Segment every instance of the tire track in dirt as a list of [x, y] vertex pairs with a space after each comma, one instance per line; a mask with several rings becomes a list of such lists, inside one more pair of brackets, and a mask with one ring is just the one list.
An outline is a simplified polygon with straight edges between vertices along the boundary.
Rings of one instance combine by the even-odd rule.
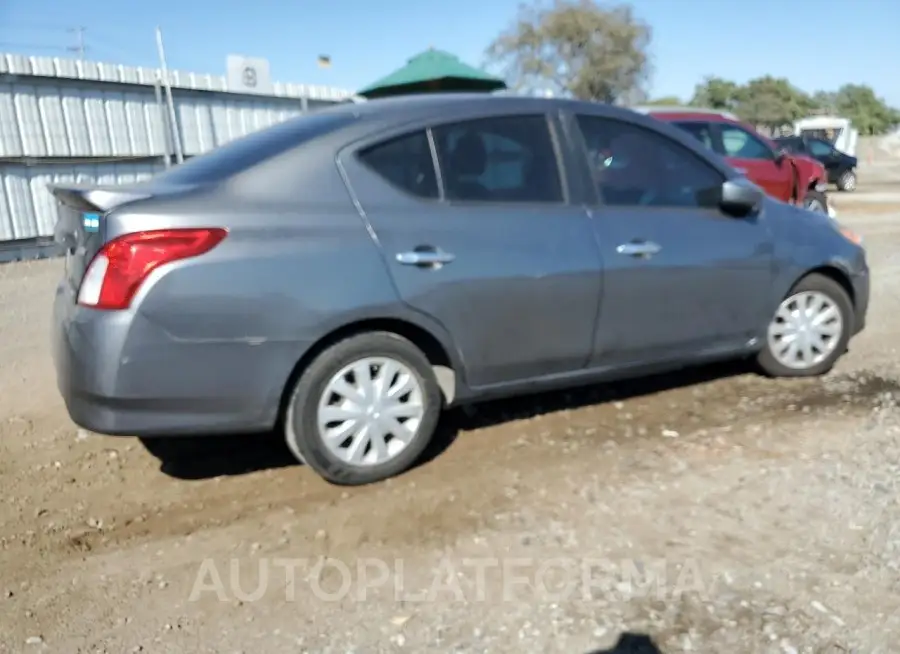
[[[436, 459], [403, 476], [380, 485], [351, 489], [330, 486], [299, 466], [255, 472], [244, 476], [188, 482], [175, 480], [153, 469], [152, 461], [138, 453], [126, 458], [121, 472], [107, 482], [141, 483], [100, 512], [102, 518], [93, 524], [72, 520], [33, 526], [21, 533], [1, 535], [0, 556], [13, 572], [11, 580], [24, 579], [70, 561], [247, 523], [249, 525], [286, 510], [309, 529], [298, 537], [308, 549], [322, 554], [338, 545], [347, 551], [368, 544], [393, 547], [449, 545], [462, 536], [492, 527], [497, 515], [515, 510], [515, 486], [527, 487], [529, 476], [548, 474], [556, 467], [581, 462], [595, 466], [618, 466], [624, 459], [636, 462], [655, 449], [666, 453], [667, 435], [689, 433], [748, 422], [789, 420], [833, 407], [870, 412], [872, 404], [900, 396], [897, 381], [870, 374], [850, 373], [824, 380], [765, 380], [750, 374], [721, 378], [735, 370], [729, 365], [645, 380], [482, 405], [468, 415], [458, 412], [447, 416], [445, 432], [461, 432], [457, 442]], [[98, 503], [116, 484], [106, 482], [89, 491]], [[211, 440], [209, 457], [243, 457], [240, 451], [215, 452], [217, 444]], [[60, 499], [63, 505], [81, 495], [88, 504], [93, 498], [78, 492]], [[617, 448], [616, 458], [603, 456], [609, 445]], [[263, 447], [279, 447], [278, 440], [272, 437]], [[331, 534], [327, 543], [316, 534]], [[242, 447], [255, 447], [247, 438]], [[160, 496], [157, 489], [172, 486]], [[190, 461], [174, 464], [191, 467]], [[667, 387], [693, 382], [690, 386]]]

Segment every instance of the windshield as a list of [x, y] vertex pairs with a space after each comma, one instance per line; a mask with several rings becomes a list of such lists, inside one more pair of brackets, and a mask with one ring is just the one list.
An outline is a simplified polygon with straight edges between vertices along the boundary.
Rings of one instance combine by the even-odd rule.
[[842, 134], [843, 128], [836, 128], [801, 129], [801, 133], [804, 137], [820, 139], [824, 140], [833, 145], [838, 137]]
[[800, 139], [793, 137], [779, 137], [773, 140], [777, 147], [783, 148], [791, 152], [802, 152], [803, 150]]
[[176, 184], [194, 184], [218, 182], [305, 142], [333, 131], [355, 120], [355, 113], [351, 110], [319, 112], [296, 118], [250, 134], [195, 157], [156, 176], [154, 181]]

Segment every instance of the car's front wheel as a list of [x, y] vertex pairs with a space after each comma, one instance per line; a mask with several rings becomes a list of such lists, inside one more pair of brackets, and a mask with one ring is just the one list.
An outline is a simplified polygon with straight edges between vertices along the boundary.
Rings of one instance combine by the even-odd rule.
[[301, 375], [290, 398], [285, 417], [285, 435], [287, 444], [296, 457], [329, 482], [344, 485], [360, 485], [380, 481], [401, 473], [413, 465], [429, 444], [436, 428], [442, 407], [442, 395], [430, 363], [420, 349], [406, 339], [389, 332], [372, 332], [349, 337], [324, 350]]
[[798, 282], [778, 307], [768, 327], [765, 345], [758, 357], [758, 363], [766, 374], [778, 377], [806, 377], [826, 374], [846, 351], [853, 325], [853, 313], [852, 302], [843, 287], [834, 280], [820, 274], [810, 274]]
[[828, 214], [827, 198], [824, 192], [812, 190], [807, 193], [804, 199], [804, 206], [807, 210], [819, 213]]
[[836, 185], [839, 190], [845, 192], [851, 192], [857, 189], [857, 177], [855, 172], [851, 170], [848, 170], [839, 177]]

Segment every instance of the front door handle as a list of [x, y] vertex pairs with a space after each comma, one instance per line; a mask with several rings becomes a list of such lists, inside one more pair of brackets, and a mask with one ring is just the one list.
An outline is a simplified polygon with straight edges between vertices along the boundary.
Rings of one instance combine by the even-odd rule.
[[435, 267], [450, 263], [455, 260], [455, 255], [437, 249], [417, 250], [399, 253], [396, 256], [397, 262], [404, 265], [410, 265], [424, 267]]
[[636, 241], [617, 246], [616, 250], [618, 254], [635, 257], [650, 257], [660, 252], [662, 248], [658, 244], [647, 241]]

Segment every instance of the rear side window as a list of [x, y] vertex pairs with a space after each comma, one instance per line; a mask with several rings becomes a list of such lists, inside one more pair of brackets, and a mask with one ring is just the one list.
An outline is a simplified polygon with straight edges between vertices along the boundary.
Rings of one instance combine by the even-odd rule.
[[557, 158], [547, 119], [544, 115], [518, 115], [486, 118], [438, 126], [432, 130], [437, 148], [446, 197], [449, 201], [539, 203], [559, 203], [564, 201]]
[[400, 190], [419, 198], [428, 199], [437, 199], [439, 194], [434, 164], [426, 132], [422, 130], [414, 133], [405, 135], [368, 147], [359, 153], [360, 160], [371, 170]]
[[703, 122], [675, 122], [674, 125], [691, 135], [709, 149], [713, 149], [713, 143], [712, 132], [710, 124]]
[[250, 134], [195, 157], [156, 176], [156, 180], [177, 184], [195, 184], [219, 182], [306, 142], [334, 131], [352, 122], [356, 118], [352, 110], [316, 113], [293, 119]]

